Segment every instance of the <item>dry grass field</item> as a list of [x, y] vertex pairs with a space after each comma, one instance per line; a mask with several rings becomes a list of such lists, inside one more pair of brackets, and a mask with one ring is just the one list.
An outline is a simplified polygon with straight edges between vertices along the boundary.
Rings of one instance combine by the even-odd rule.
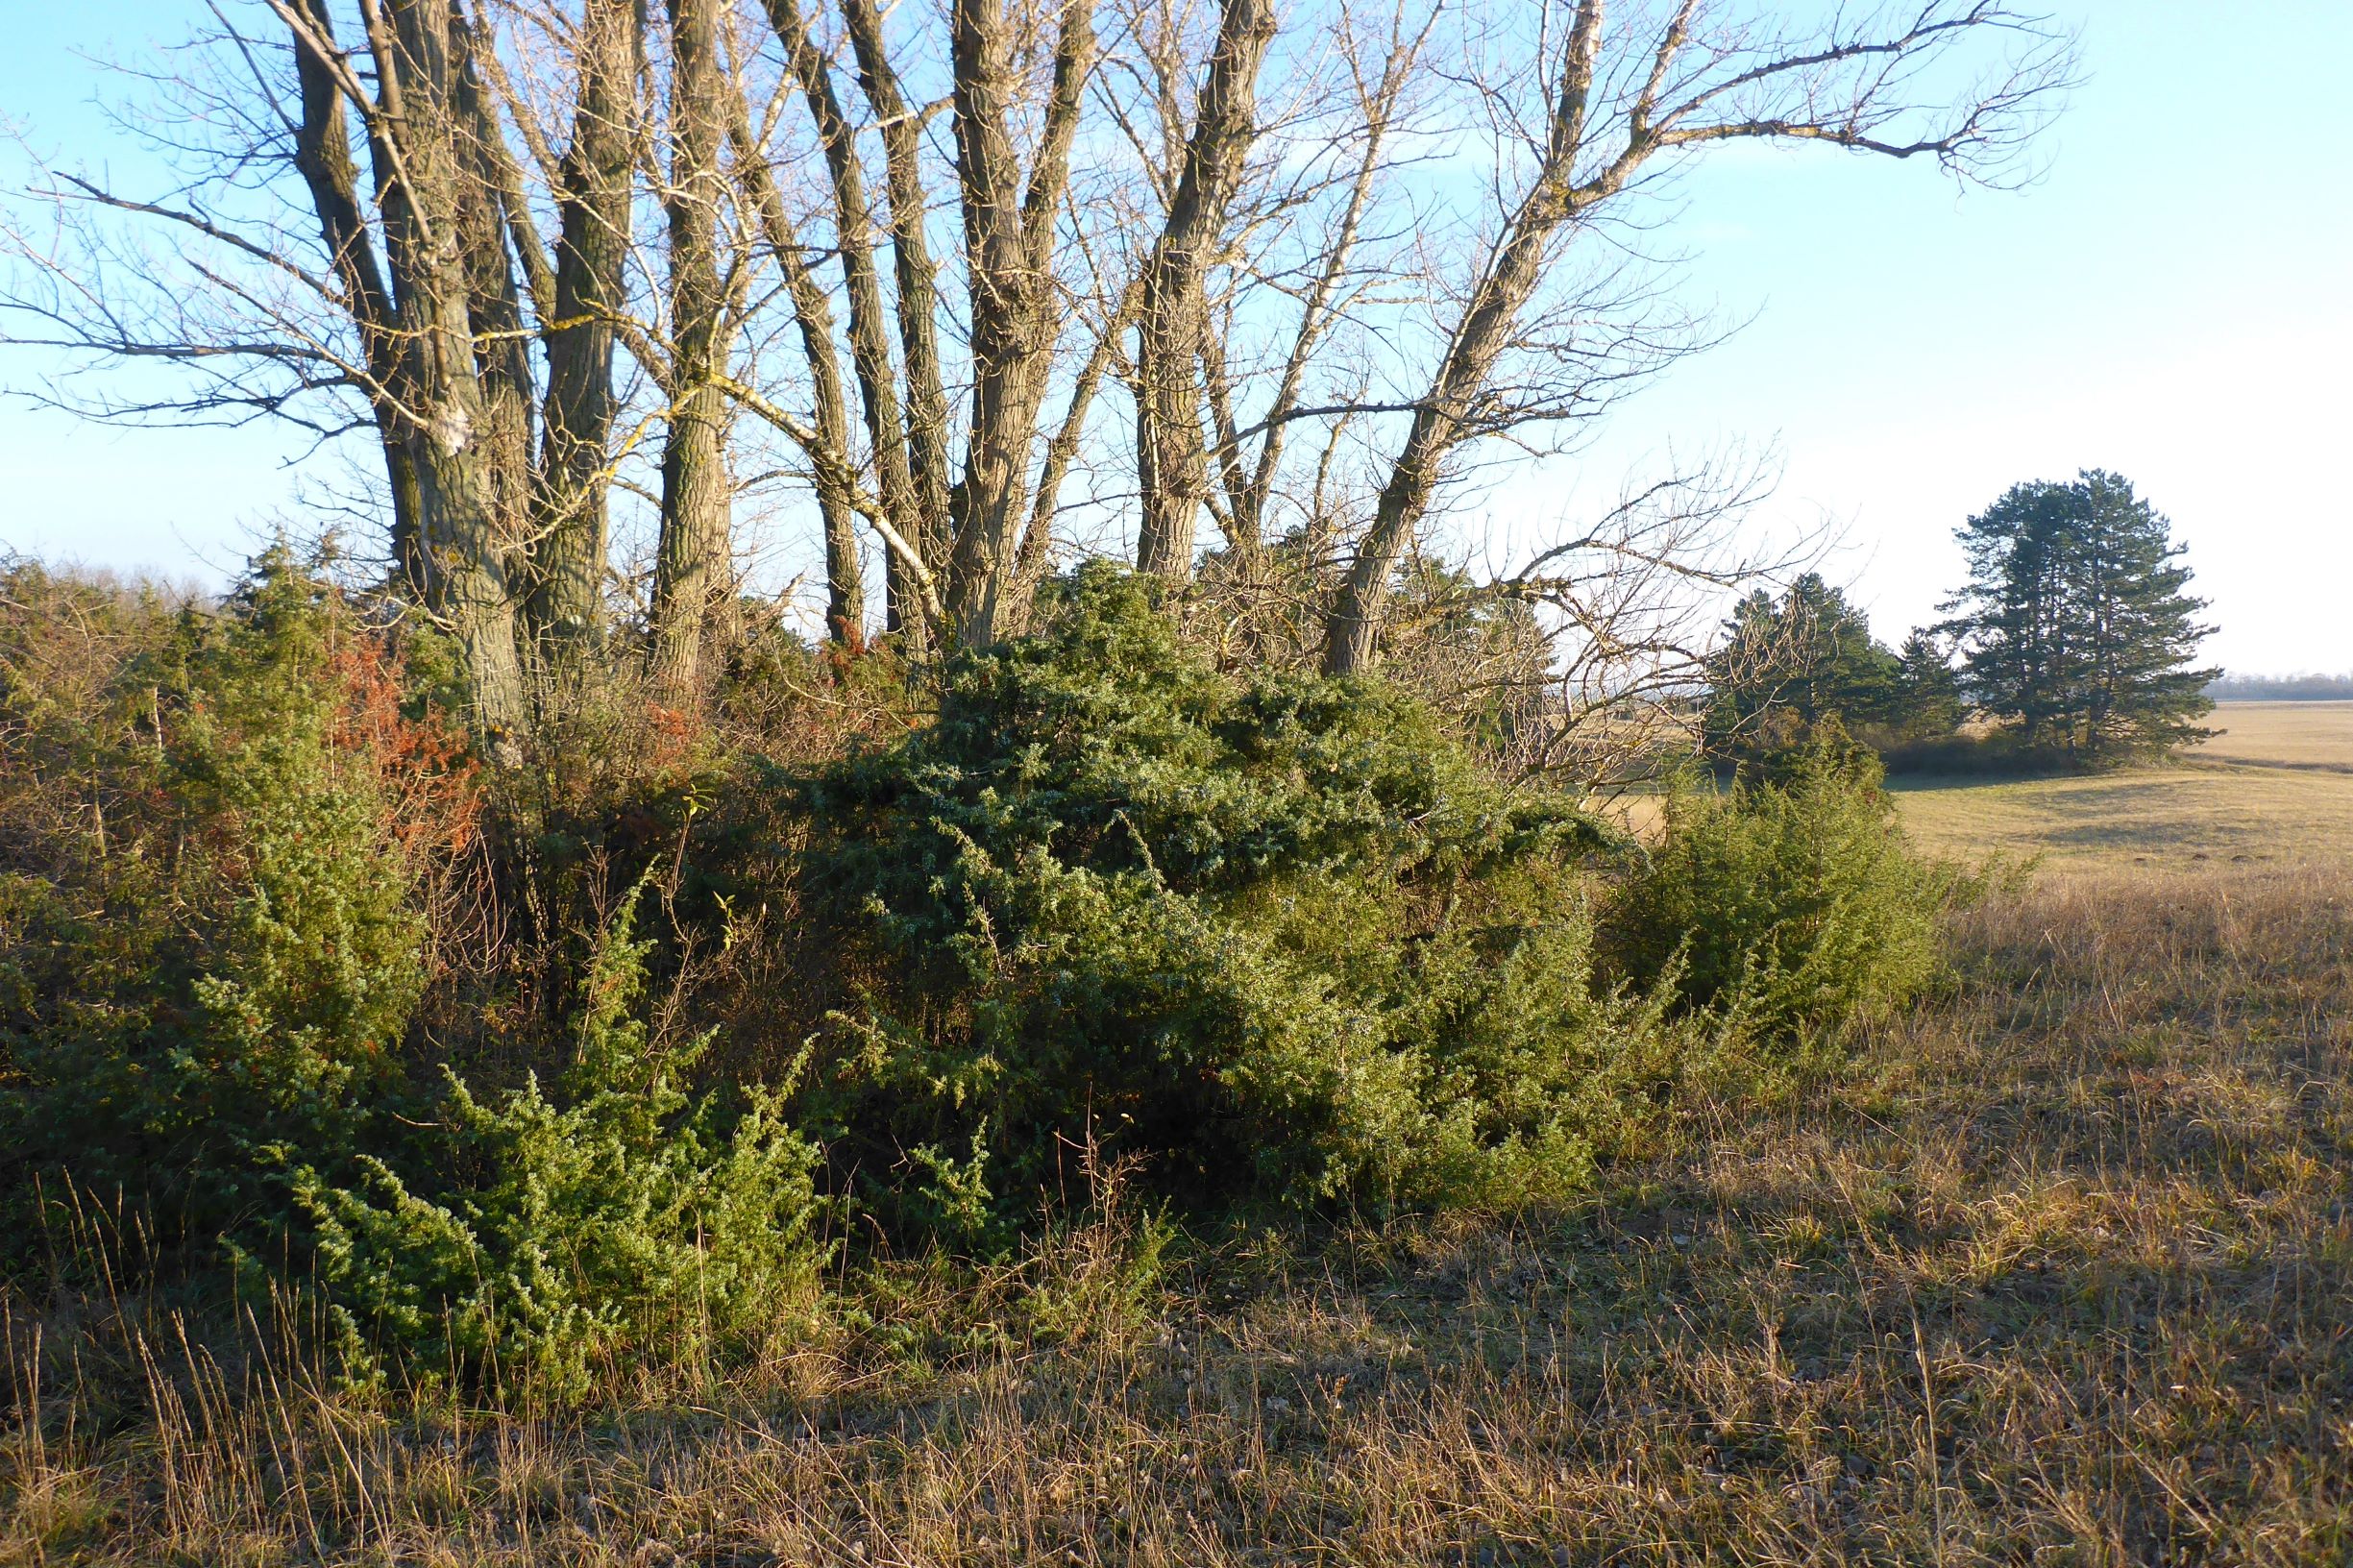
[[2183, 768], [2103, 779], [1906, 791], [1906, 819], [1942, 848], [2047, 852], [2031, 883], [1954, 920], [1954, 976], [1936, 999], [1865, 1040], [1851, 1066], [1771, 1099], [1726, 1101], [1576, 1212], [1208, 1237], [1151, 1278], [1132, 1267], [1140, 1220], [1116, 1211], [1019, 1263], [974, 1273], [910, 1264], [860, 1288], [875, 1314], [744, 1374], [641, 1391], [576, 1415], [384, 1414], [285, 1363], [217, 1361], [184, 1347], [162, 1304], [64, 1324], [37, 1359], [18, 1322], [0, 1457], [0, 1561], [40, 1564], [2341, 1564], [2353, 1560], [2353, 871], [2329, 850], [2353, 839], [2353, 774], [2330, 771], [2353, 714], [2230, 710], [2227, 738]]
[[2226, 703], [2218, 706], [2207, 725], [2220, 732], [2193, 753], [2195, 760], [2255, 768], [2307, 770], [2353, 775], [2353, 701], [2272, 701]]
[[1967, 856], [1992, 850], [2015, 856], [2039, 855], [2055, 869], [2176, 867], [2203, 862], [2277, 865], [2310, 859], [2353, 858], [2353, 702], [2251, 702], [2221, 705], [2207, 723], [2221, 732], [2173, 765], [2099, 775], [1990, 783], [1974, 779], [1908, 778], [1892, 781], [1907, 830], [1932, 850]]

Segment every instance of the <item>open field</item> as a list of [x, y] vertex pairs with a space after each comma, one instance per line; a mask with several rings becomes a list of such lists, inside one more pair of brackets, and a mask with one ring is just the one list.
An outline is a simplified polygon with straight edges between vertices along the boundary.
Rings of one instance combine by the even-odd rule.
[[[46, 1564], [2341, 1564], [2353, 1556], [2353, 877], [2281, 840], [2171, 837], [2263, 775], [2237, 763], [2146, 780], [2105, 780], [2107, 839], [2067, 841], [2034, 887], [1957, 920], [1948, 993], [1868, 1038], [1853, 1067], [1777, 1097], [1728, 1096], [1580, 1210], [1499, 1220], [1404, 1221], [1206, 1238], [1156, 1277], [1136, 1272], [1136, 1217], [1115, 1213], [1019, 1262], [972, 1272], [913, 1263], [858, 1286], [874, 1326], [834, 1328], [745, 1374], [640, 1390], [577, 1415], [385, 1414], [286, 1364], [194, 1362], [158, 1309], [50, 1322], [38, 1384], [19, 1317], [0, 1439], [0, 1561]], [[2000, 787], [1933, 796], [1955, 836], [1973, 796], [1997, 834], [2082, 825], [2069, 796]], [[2251, 858], [2190, 860], [2186, 845], [2235, 843]], [[2150, 828], [2156, 799], [2184, 826]]]
[[2304, 769], [2353, 774], [2353, 701], [2272, 701], [2219, 704], [2206, 724], [2220, 732], [2193, 752], [2194, 760], [2265, 769]]
[[1925, 846], [1945, 854], [2041, 855], [2053, 870], [2180, 867], [2206, 862], [2272, 865], [2353, 857], [2353, 702], [2267, 702], [2223, 704], [2207, 723], [2223, 732], [2174, 765], [2100, 775], [1993, 782], [1976, 779], [1905, 778], [1891, 781], [1905, 826]]

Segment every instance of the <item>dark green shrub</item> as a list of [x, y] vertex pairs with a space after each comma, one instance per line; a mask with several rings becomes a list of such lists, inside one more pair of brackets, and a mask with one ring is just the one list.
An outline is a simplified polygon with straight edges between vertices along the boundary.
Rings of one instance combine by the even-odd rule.
[[1937, 969], [1937, 916], [1958, 887], [1955, 876], [1914, 854], [1895, 822], [1875, 758], [1858, 747], [1823, 743], [1802, 753], [1777, 782], [1740, 784], [1725, 795], [1688, 791], [1671, 801], [1663, 842], [1618, 894], [1607, 922], [1611, 953], [1631, 976], [1673, 983], [1691, 1006], [1713, 1010], [1770, 1035], [1803, 1034], [1885, 1015], [1916, 994]]
[[2021, 778], [2089, 771], [2092, 765], [2044, 747], [2027, 746], [2018, 727], [1988, 724], [1945, 736], [1905, 743], [1886, 749], [1881, 756], [1888, 775], [1895, 777]]
[[811, 1183], [818, 1153], [779, 1119], [773, 1095], [756, 1090], [735, 1115], [680, 1086], [704, 1042], [663, 1052], [635, 1015], [649, 944], [630, 940], [633, 894], [595, 949], [577, 1025], [576, 1055], [551, 1101], [535, 1080], [487, 1104], [453, 1073], [430, 1133], [411, 1150], [412, 1181], [374, 1155], [359, 1158], [360, 1177], [345, 1184], [313, 1168], [296, 1174], [296, 1200], [316, 1229], [316, 1283], [341, 1330], [347, 1361], [356, 1376], [388, 1367], [569, 1398], [588, 1391], [595, 1369], [651, 1355], [676, 1362], [753, 1337], [810, 1302], [823, 1250], [812, 1231], [821, 1207]]
[[972, 1227], [1027, 1208], [1081, 1148], [1142, 1161], [1147, 1178], [1188, 1197], [1508, 1201], [1572, 1188], [1656, 1074], [1657, 1018], [1592, 985], [1582, 861], [1605, 837], [1563, 797], [1501, 788], [1421, 704], [1378, 682], [1221, 674], [1157, 614], [1144, 582], [1091, 567], [1062, 587], [1039, 633], [958, 659], [946, 670], [938, 722], [889, 749], [831, 768], [798, 786], [815, 840], [804, 860], [806, 889], [867, 984], [837, 1022], [823, 1105], [844, 1160], [931, 1203], [925, 1219]]
[[448, 759], [429, 747], [395, 757], [385, 751], [431, 731], [382, 708], [381, 640], [358, 627], [332, 591], [280, 550], [220, 612], [114, 603], [125, 632], [74, 703], [57, 701], [57, 671], [39, 671], [31, 626], [9, 649], [10, 767], [21, 768], [24, 809], [48, 820], [19, 830], [0, 902], [0, 1043], [12, 1070], [0, 1093], [0, 1123], [16, 1164], [147, 1202], [173, 1234], [219, 1235], [282, 1213], [284, 1154], [327, 1164], [367, 1145], [370, 1128], [400, 1101], [402, 1036], [424, 981], [425, 922], [415, 895], [414, 861], [387, 768], [429, 773]]

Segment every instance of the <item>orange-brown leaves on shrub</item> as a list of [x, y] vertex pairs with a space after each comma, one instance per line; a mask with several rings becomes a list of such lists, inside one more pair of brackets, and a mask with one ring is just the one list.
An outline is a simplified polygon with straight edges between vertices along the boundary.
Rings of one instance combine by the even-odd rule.
[[332, 736], [337, 751], [357, 759], [371, 771], [386, 807], [388, 834], [404, 850], [450, 857], [465, 853], [478, 839], [483, 806], [478, 762], [471, 755], [465, 732], [450, 716], [430, 708], [419, 719], [406, 712], [402, 651], [381, 634], [362, 633], [338, 640], [329, 667], [341, 699]]
[[649, 700], [645, 708], [647, 746], [642, 759], [648, 777], [669, 788], [683, 782], [694, 770], [698, 752], [707, 733], [707, 725], [697, 713]]

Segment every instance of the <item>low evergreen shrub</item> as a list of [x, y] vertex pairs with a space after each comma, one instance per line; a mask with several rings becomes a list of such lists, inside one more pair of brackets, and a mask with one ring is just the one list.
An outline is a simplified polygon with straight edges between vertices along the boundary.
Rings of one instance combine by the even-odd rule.
[[803, 860], [805, 890], [866, 980], [834, 1020], [820, 1102], [840, 1163], [862, 1170], [902, 1219], [982, 1237], [1062, 1182], [1077, 1149], [1141, 1164], [1145, 1179], [1189, 1200], [1518, 1202], [1570, 1190], [1647, 1099], [1676, 1035], [1650, 1005], [1595, 985], [1587, 898], [1590, 861], [1611, 837], [1564, 796], [1501, 787], [1424, 705], [1375, 680], [1336, 681], [1282, 671], [1228, 675], [1182, 640], [1143, 581], [1096, 566], [1063, 583], [1035, 634], [957, 658], [944, 673], [939, 719], [902, 742], [794, 781], [813, 837]]
[[[320, 1309], [355, 1378], [571, 1400], [632, 1364], [722, 1361], [817, 1311], [835, 1220], [863, 1204], [856, 1232], [970, 1257], [1042, 1250], [1025, 1323], [1054, 1335], [1125, 1332], [1180, 1213], [1248, 1221], [1264, 1208], [1521, 1206], [1577, 1194], [1601, 1161], [1640, 1148], [1689, 1091], [1736, 1089], [1757, 1054], [1900, 1004], [1934, 968], [1934, 914], [1955, 884], [1904, 848], [1867, 754], [1818, 741], [1785, 772], [1675, 804], [1666, 841], [1647, 859], [1556, 790], [1505, 786], [1482, 756], [1509, 741], [1484, 710], [1446, 719], [1398, 684], [1323, 678], [1289, 663], [1234, 671], [1158, 602], [1159, 585], [1100, 566], [1055, 584], [1036, 630], [926, 670], [845, 674], [827, 719], [793, 707], [822, 670], [783, 642], [713, 724], [632, 707], [627, 684], [586, 692], [548, 733], [589, 744], [477, 779], [429, 639], [393, 634], [281, 550], [227, 602], [184, 604], [15, 573], [0, 599], [0, 1267], [27, 1262], [42, 1190], [94, 1194], [163, 1244], [146, 1256], [225, 1311], [224, 1255]], [[1071, 1193], [1115, 1169], [1137, 1192], [1121, 1225], [1070, 1230]], [[631, 884], [661, 889], [659, 939], [600, 915]], [[649, 973], [667, 995], [659, 1032], [645, 1017]]]
[[361, 1155], [355, 1182], [306, 1167], [295, 1174], [295, 1200], [315, 1230], [315, 1284], [339, 1330], [347, 1368], [361, 1379], [393, 1371], [565, 1399], [588, 1393], [598, 1370], [650, 1358], [682, 1363], [731, 1349], [778, 1328], [794, 1308], [811, 1308], [825, 1249], [817, 1237], [816, 1149], [783, 1122], [774, 1093], [754, 1090], [731, 1112], [714, 1095], [690, 1095], [681, 1081], [707, 1040], [672, 1052], [657, 1048], [637, 1011], [649, 943], [632, 939], [633, 894], [595, 947], [577, 1025], [576, 1055], [550, 1099], [535, 1079], [487, 1103], [452, 1072], [445, 1103], [408, 1154], [409, 1177], [377, 1155]]
[[19, 1199], [29, 1171], [136, 1202], [172, 1237], [266, 1233], [282, 1212], [285, 1151], [322, 1165], [348, 1159], [403, 1102], [402, 1039], [425, 980], [426, 921], [415, 895], [415, 862], [387, 768], [416, 779], [441, 767], [432, 725], [380, 711], [375, 647], [329, 587], [281, 549], [218, 613], [192, 605], [176, 614], [119, 599], [97, 608], [119, 623], [112, 664], [92, 675], [78, 708], [54, 702], [59, 671], [42, 671], [26, 642], [5, 649], [9, 758], [26, 798], [0, 891], [0, 1119]]
[[1690, 1008], [1709, 1010], [1769, 1039], [1807, 1037], [1885, 1015], [1916, 995], [1937, 970], [1939, 913], [1965, 885], [1953, 873], [1916, 855], [1896, 823], [1875, 759], [1863, 747], [1825, 741], [1803, 751], [1774, 782], [1743, 782], [1721, 794], [1689, 788], [1671, 798], [1663, 841], [1619, 891], [1607, 918], [1605, 946], [1624, 972], [1636, 980], [1673, 986]]

